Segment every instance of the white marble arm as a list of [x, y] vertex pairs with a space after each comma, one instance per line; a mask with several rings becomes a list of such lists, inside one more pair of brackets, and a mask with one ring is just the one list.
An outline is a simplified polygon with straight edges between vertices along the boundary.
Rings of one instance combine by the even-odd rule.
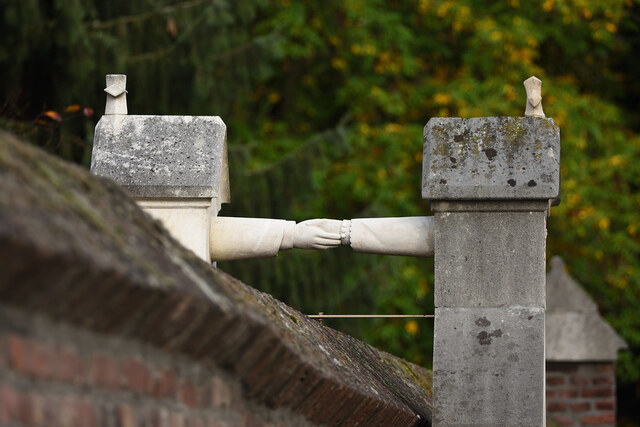
[[339, 231], [341, 238], [342, 244], [351, 246], [354, 251], [363, 253], [428, 257], [434, 256], [434, 226], [433, 217], [392, 217], [390, 218], [370, 218], [346, 220], [317, 220], [317, 225], [322, 227], [326, 231], [334, 232]]
[[431, 257], [434, 253], [434, 224], [433, 217], [417, 217], [368, 218], [350, 220], [349, 242], [354, 251], [366, 253], [426, 257]]
[[279, 251], [293, 248], [312, 249], [325, 249], [340, 246], [340, 235], [336, 232], [327, 231], [317, 225], [321, 222], [330, 220], [309, 220], [297, 224], [293, 221], [270, 219], [229, 217], [216, 217], [211, 220], [210, 235], [210, 256], [213, 261], [218, 261], [277, 256]]

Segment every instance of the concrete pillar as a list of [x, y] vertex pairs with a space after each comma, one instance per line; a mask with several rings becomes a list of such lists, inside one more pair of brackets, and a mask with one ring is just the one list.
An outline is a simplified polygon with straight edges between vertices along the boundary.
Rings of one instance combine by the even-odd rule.
[[183, 116], [127, 115], [125, 75], [107, 75], [107, 111], [97, 124], [95, 131], [91, 165], [91, 173], [109, 178], [124, 187], [145, 211], [162, 222], [174, 238], [205, 261], [210, 262], [210, 239], [211, 219], [218, 214], [221, 203], [229, 202], [229, 188], [226, 137], [226, 126], [219, 116]]
[[493, 117], [489, 118], [435, 118], [430, 120], [424, 130], [423, 198], [428, 199], [435, 214], [435, 327], [433, 373], [434, 408], [433, 425], [542, 426], [545, 422], [544, 388], [545, 370], [545, 260], [546, 222], [551, 200], [559, 197], [560, 163], [560, 130], [552, 119], [537, 117]]

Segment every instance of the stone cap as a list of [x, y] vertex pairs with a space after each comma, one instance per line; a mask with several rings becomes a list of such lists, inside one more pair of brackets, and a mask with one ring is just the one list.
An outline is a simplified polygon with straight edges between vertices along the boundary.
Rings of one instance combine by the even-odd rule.
[[628, 345], [600, 315], [596, 304], [586, 292], [568, 275], [562, 258], [556, 256], [551, 259], [551, 269], [547, 275], [546, 281], [547, 311], [545, 328], [546, 332], [546, 361], [617, 361], [619, 350], [627, 349]]
[[107, 115], [102, 117], [96, 126], [91, 165], [91, 173], [110, 178], [127, 189], [130, 194], [137, 198], [218, 198], [220, 203], [230, 202], [226, 137], [226, 126], [219, 116], [177, 116]]
[[469, 200], [492, 199], [496, 200], [517, 199], [554, 199], [559, 196], [560, 184], [560, 131], [553, 119], [538, 117], [482, 117], [478, 118], [431, 118], [424, 129], [422, 198], [430, 200]]

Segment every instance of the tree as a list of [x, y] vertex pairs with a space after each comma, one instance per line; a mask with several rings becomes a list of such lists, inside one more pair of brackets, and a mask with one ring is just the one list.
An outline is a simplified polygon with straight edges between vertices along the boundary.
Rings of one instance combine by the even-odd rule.
[[[289, 218], [427, 215], [429, 205], [420, 198], [422, 127], [433, 116], [523, 115], [525, 97], [521, 81], [534, 74], [543, 80], [543, 108], [562, 128], [562, 204], [551, 212], [548, 253], [563, 255], [573, 274], [598, 301], [602, 313], [630, 344], [631, 351], [622, 356], [619, 374], [623, 381], [640, 381], [640, 265], [639, 174], [633, 164], [640, 151], [637, 80], [638, 3], [624, 0], [545, 0], [540, 2], [471, 0], [418, 0], [414, 1], [346, 0], [340, 2], [219, 0], [165, 1], [94, 2], [79, 0], [56, 2], [27, 0], [4, 6], [0, 53], [0, 96], [4, 99], [1, 123], [77, 162], [89, 162], [92, 121], [77, 118], [75, 124], [63, 113], [59, 122], [41, 114], [74, 105], [102, 109], [104, 74], [118, 72], [129, 74], [130, 111], [140, 114], [217, 114], [228, 124], [233, 204], [223, 209], [223, 214]], [[221, 264], [221, 268], [309, 313], [427, 313], [432, 311], [432, 263], [428, 260], [361, 255], [342, 249], [327, 253], [286, 253], [280, 259]], [[331, 322], [380, 347], [429, 366], [431, 354], [431, 324], [424, 320]], [[38, 116], [45, 124], [32, 124]]]

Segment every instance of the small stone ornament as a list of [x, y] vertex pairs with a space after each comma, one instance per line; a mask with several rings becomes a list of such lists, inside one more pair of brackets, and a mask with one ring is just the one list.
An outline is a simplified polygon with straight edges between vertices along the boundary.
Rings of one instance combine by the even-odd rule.
[[542, 81], [534, 76], [532, 76], [523, 82], [526, 92], [527, 97], [526, 104], [525, 116], [530, 117], [546, 117], [543, 111], [541, 90], [542, 86]]
[[105, 110], [105, 115], [124, 115], [128, 114], [126, 95], [127, 92], [126, 87], [126, 75], [122, 74], [110, 74], [106, 76], [106, 83], [107, 87], [103, 90], [107, 93], [107, 100]]

